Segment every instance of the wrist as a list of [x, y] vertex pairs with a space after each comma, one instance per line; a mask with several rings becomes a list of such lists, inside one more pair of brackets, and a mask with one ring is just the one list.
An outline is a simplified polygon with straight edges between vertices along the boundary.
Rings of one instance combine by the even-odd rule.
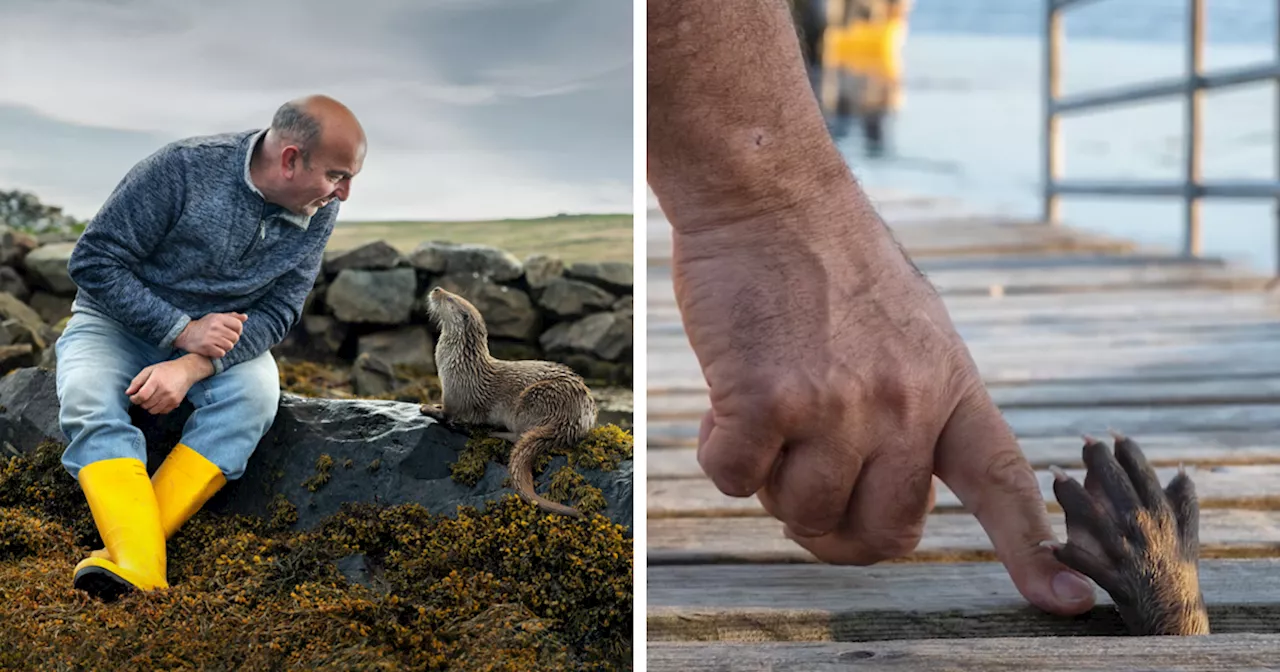
[[812, 224], [819, 224], [808, 213], [816, 210], [844, 221], [844, 226], [856, 232], [879, 227], [880, 223], [842, 158], [821, 156], [823, 152], [800, 152], [789, 148], [771, 152], [763, 151], [752, 156], [752, 149], [710, 165], [697, 161], [671, 165], [664, 173], [664, 180], [651, 180], [651, 186], [674, 231], [688, 233], [711, 228], [735, 227], [740, 223], [762, 220], [810, 219]]
[[208, 358], [202, 355], [189, 353], [182, 356], [178, 361], [182, 363], [190, 378], [193, 382], [201, 380], [208, 377], [214, 373], [214, 367], [212, 361]]

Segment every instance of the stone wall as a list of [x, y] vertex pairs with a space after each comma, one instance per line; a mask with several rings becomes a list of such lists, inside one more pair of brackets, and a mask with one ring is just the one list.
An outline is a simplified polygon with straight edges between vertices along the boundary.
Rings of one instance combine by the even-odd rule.
[[[350, 250], [329, 253], [306, 305], [304, 319], [274, 351], [278, 356], [350, 364], [357, 395], [377, 395], [394, 386], [395, 371], [434, 374], [434, 344], [437, 333], [425, 312], [424, 297], [436, 284], [465, 297], [479, 308], [489, 325], [492, 354], [504, 359], [543, 358], [564, 362], [595, 383], [630, 387], [632, 382], [633, 269], [631, 263], [565, 263], [554, 257], [538, 254], [522, 260], [498, 248], [442, 242], [424, 242], [406, 256], [381, 240]], [[69, 313], [76, 289], [66, 270], [77, 235], [62, 215], [25, 194], [0, 192], [0, 345], [0, 375], [15, 368], [35, 365], [54, 366], [52, 345]], [[16, 229], [34, 221], [57, 224], [40, 228], [38, 235]]]
[[632, 380], [633, 306], [633, 266], [629, 263], [566, 263], [547, 255], [535, 255], [522, 260], [498, 248], [443, 242], [424, 242], [406, 256], [381, 240], [353, 249], [329, 254], [307, 303], [305, 319], [278, 350], [307, 359], [337, 358], [354, 362], [357, 393], [378, 393], [375, 379], [399, 365], [434, 373], [434, 343], [437, 332], [426, 314], [425, 295], [436, 285], [459, 294], [475, 304], [487, 320], [492, 354], [503, 359], [545, 358], [566, 363], [592, 381], [630, 387]]

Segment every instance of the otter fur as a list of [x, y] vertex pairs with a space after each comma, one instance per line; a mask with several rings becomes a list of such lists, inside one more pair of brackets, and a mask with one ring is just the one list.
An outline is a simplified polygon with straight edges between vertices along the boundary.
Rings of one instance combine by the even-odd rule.
[[572, 447], [585, 438], [596, 424], [597, 406], [584, 380], [566, 365], [545, 361], [496, 359], [489, 354], [487, 326], [480, 312], [467, 299], [436, 286], [427, 294], [427, 312], [441, 332], [435, 348], [436, 367], [442, 390], [442, 404], [423, 404], [421, 412], [441, 422], [494, 426], [507, 430], [492, 436], [515, 442], [507, 464], [516, 492], [547, 511], [573, 517], [583, 516], [575, 509], [552, 501], [537, 494], [534, 488], [533, 465], [538, 456], [551, 449]]
[[1067, 543], [1045, 542], [1059, 561], [1093, 580], [1111, 596], [1128, 630], [1135, 635], [1197, 635], [1210, 633], [1209, 616], [1199, 583], [1199, 505], [1191, 479], [1183, 469], [1163, 489], [1155, 472], [1136, 441], [1114, 431], [1114, 451], [1093, 437], [1084, 436], [1083, 456], [1086, 472], [1083, 485], [1055, 466], [1054, 493], [1065, 514]]

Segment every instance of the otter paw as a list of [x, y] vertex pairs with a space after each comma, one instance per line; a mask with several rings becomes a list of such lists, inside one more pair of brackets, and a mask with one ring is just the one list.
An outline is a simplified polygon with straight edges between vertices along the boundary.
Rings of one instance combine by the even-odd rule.
[[1181, 469], [1165, 489], [1136, 442], [1115, 433], [1115, 454], [1103, 443], [1086, 436], [1083, 451], [1086, 475], [1083, 485], [1054, 466], [1054, 493], [1066, 516], [1067, 543], [1050, 545], [1057, 560], [1092, 579], [1110, 595], [1132, 635], [1170, 635], [1207, 634], [1209, 630], [1207, 613], [1198, 582], [1198, 503], [1191, 479]]
[[444, 410], [441, 404], [422, 404], [420, 407], [420, 413], [438, 421], [444, 421], [446, 418]]

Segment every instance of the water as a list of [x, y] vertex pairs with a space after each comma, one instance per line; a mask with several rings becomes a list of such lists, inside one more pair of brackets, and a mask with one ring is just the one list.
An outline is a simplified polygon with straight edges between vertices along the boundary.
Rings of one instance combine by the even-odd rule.
[[[905, 78], [903, 107], [890, 128], [891, 156], [879, 160], [866, 157], [856, 136], [838, 141], [858, 177], [869, 186], [955, 197], [979, 211], [1034, 218], [1041, 213], [1041, 3], [1027, 0], [917, 0], [904, 53]], [[1063, 78], [1064, 95], [1180, 75], [1185, 69], [1185, 2], [1150, 0], [1098, 0], [1067, 12]], [[1178, 98], [1064, 117], [1061, 123], [1066, 178], [1180, 180], [1183, 172], [1183, 104]], [[1277, 175], [1275, 84], [1260, 83], [1206, 94], [1203, 121], [1203, 175], [1205, 179], [1275, 179]], [[1145, 244], [1177, 250], [1183, 245], [1182, 202], [1170, 199], [1111, 199], [1072, 196], [1062, 198], [1062, 217], [1072, 226], [1130, 238]], [[1202, 206], [1202, 250], [1268, 272], [1276, 268], [1277, 247], [1274, 205], [1263, 201], [1207, 201]], [[1275, 56], [1275, 4], [1254, 0], [1219, 0], [1207, 2], [1207, 70], [1267, 62]]]
[[22, 188], [83, 218], [91, 215], [132, 165], [167, 141], [187, 136], [263, 127], [280, 104], [301, 94], [327, 93], [346, 103], [359, 115], [369, 137], [369, 156], [342, 211], [344, 219], [489, 218], [552, 215], [562, 211], [629, 212], [632, 208], [633, 53], [632, 0], [540, 0], [534, 3], [367, 0], [356, 7], [334, 0], [258, 2], [175, 3], [158, 0], [1, 0], [0, 17], [0, 189]]

